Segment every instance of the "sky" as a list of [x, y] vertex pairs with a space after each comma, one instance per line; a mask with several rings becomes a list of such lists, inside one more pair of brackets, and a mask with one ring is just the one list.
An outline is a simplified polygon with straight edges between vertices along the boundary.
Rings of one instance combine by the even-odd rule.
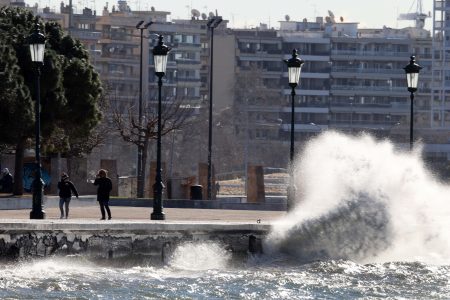
[[[342, 16], [345, 22], [359, 22], [361, 28], [379, 28], [384, 26], [397, 28], [411, 26], [414, 21], [398, 21], [397, 16], [401, 13], [416, 12], [418, 0], [297, 0], [276, 0], [272, 1], [264, 0], [226, 0], [222, 1], [206, 0], [166, 0], [162, 1], [142, 0], [128, 0], [128, 4], [132, 10], [150, 10], [151, 5], [160, 11], [169, 11], [173, 19], [190, 17], [192, 9], [196, 9], [201, 13], [216, 12], [229, 21], [229, 27], [251, 28], [263, 23], [275, 28], [279, 27], [279, 21], [284, 20], [287, 14], [294, 21], [300, 21], [304, 19], [314, 20], [316, 16], [327, 17], [329, 9], [334, 15], [337, 21]], [[73, 0], [73, 4], [77, 10], [86, 6], [91, 8], [96, 7], [98, 15], [107, 1], [101, 0]], [[33, 5], [37, 2], [40, 7], [48, 6], [59, 11], [60, 0], [26, 0], [26, 4]], [[422, 0], [422, 12], [427, 13], [432, 11], [433, 0]], [[426, 25], [427, 30], [431, 28], [432, 18], [427, 18]], [[109, 5], [110, 10], [118, 1], [110, 0]], [[63, 0], [67, 5], [69, 0]]]

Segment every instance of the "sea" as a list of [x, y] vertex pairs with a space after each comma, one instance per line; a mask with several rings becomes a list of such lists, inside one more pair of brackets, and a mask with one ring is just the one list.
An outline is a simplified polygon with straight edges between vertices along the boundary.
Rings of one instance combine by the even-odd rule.
[[296, 203], [294, 209], [285, 217], [274, 222], [270, 234], [263, 242], [263, 252], [236, 257], [221, 244], [189, 241], [179, 245], [165, 263], [157, 263], [144, 257], [121, 259], [98, 259], [81, 255], [48, 257], [44, 258], [0, 262], [0, 299], [450, 299], [450, 188], [447, 182], [442, 182], [424, 162], [420, 143], [413, 150], [398, 148], [388, 140], [377, 140], [369, 135], [350, 136], [329, 131], [307, 142], [305, 148], [298, 153], [293, 167], [296, 186]]

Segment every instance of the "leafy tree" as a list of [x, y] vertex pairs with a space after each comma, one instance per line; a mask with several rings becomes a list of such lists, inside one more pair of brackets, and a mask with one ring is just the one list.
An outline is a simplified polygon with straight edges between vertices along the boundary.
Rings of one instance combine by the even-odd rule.
[[[44, 64], [41, 70], [42, 74], [41, 87], [41, 122], [42, 150], [49, 152], [65, 152], [70, 153], [71, 144], [79, 143], [82, 138], [90, 135], [101, 119], [101, 114], [99, 110], [98, 101], [102, 94], [101, 84], [98, 75], [90, 64], [88, 54], [80, 42], [64, 34], [59, 25], [54, 22], [45, 23], [44, 32], [47, 37]], [[20, 8], [2, 7], [0, 11], [0, 37], [2, 41], [2, 49], [0, 55], [5, 58], [4, 64], [8, 64], [8, 71], [1, 76], [11, 78], [4, 83], [5, 88], [0, 89], [0, 114], [5, 123], [9, 120], [14, 121], [8, 124], [10, 130], [3, 130], [0, 134], [0, 144], [15, 145], [16, 151], [15, 174], [15, 194], [22, 194], [22, 175], [23, 153], [28, 141], [32, 141], [34, 136], [34, 107], [32, 99], [36, 99], [35, 79], [33, 65], [31, 61], [27, 39], [39, 20], [29, 11]], [[56, 137], [63, 142], [55, 143]]]

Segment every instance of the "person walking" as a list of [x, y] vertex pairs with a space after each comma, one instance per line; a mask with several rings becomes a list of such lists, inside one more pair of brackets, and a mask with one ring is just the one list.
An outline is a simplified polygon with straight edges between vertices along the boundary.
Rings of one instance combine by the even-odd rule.
[[[66, 173], [62, 173], [61, 175], [61, 179], [58, 183], [59, 195], [60, 199], [59, 203], [60, 213], [61, 211], [60, 219], [66, 218], [67, 219], [69, 215], [69, 205], [71, 200], [72, 192], [76, 197], [78, 200], [79, 195], [74, 185], [70, 180], [69, 182], [69, 177]], [[64, 210], [64, 205], [65, 207], [65, 213]]]
[[111, 179], [107, 177], [107, 171], [103, 169], [100, 169], [93, 184], [97, 186], [98, 186], [97, 195], [97, 200], [99, 203], [102, 216], [101, 220], [105, 220], [105, 208], [108, 215], [108, 220], [111, 220], [111, 212], [109, 206], [109, 201], [110, 193], [112, 189], [112, 183]]
[[2, 172], [3, 175], [1, 179], [0, 180], [0, 192], [3, 193], [12, 193], [13, 191], [13, 177], [8, 168], [4, 168]]

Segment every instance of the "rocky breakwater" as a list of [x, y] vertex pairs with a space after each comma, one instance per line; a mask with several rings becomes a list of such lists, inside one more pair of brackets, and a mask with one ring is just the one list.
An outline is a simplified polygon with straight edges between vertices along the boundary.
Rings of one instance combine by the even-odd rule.
[[47, 220], [9, 220], [0, 222], [0, 259], [17, 259], [33, 257], [43, 257], [53, 255], [65, 255], [78, 254], [107, 259], [116, 258], [144, 256], [164, 261], [178, 245], [188, 242], [205, 242], [218, 243], [228, 250], [237, 255], [261, 251], [261, 240], [269, 233], [270, 225], [266, 224], [260, 224], [217, 222], [161, 222], [145, 221], [141, 222], [125, 221], [101, 221]]

